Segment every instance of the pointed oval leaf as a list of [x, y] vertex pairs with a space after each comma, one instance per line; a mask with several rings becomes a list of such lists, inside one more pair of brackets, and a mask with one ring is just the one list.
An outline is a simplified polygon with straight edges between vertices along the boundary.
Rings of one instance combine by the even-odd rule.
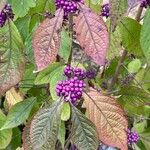
[[20, 102], [13, 106], [9, 112], [7, 117], [5, 123], [1, 129], [2, 130], [12, 128], [17, 126], [21, 124], [27, 119], [34, 104], [36, 100], [34, 100], [36, 99], [32, 97]]
[[81, 6], [81, 10], [78, 16], [75, 20], [75, 30], [77, 34], [77, 39], [79, 42], [81, 46], [87, 55], [92, 58], [93, 61], [99, 65], [104, 65], [106, 60], [106, 55], [109, 44], [109, 39], [108, 32], [103, 20], [100, 16], [88, 9], [87, 8], [86, 6], [80, 5]]
[[21, 17], [23, 17], [28, 13], [29, 9], [36, 6], [36, 0], [12, 0], [10, 1], [9, 1], [12, 5], [13, 10], [16, 16]]
[[[23, 141], [23, 146], [24, 150], [34, 150], [31, 142], [30, 134], [30, 130], [31, 122], [28, 122], [25, 127], [23, 131], [22, 139]], [[50, 149], [51, 150], [55, 150], [55, 144], [54, 147], [50, 147], [52, 146], [51, 141], [51, 139], [47, 141], [46, 144], [45, 144], [40, 148], [35, 149], [38, 150], [46, 150]]]
[[[12, 129], [8, 129], [6, 130], [0, 131], [0, 149], [5, 149], [7, 147], [10, 142], [12, 138]], [[2, 127], [6, 119], [6, 117], [0, 109], [0, 129]]]
[[143, 56], [143, 55], [140, 43], [140, 37], [141, 27], [142, 27], [140, 23], [133, 19], [126, 17], [124, 17], [121, 21], [118, 26], [119, 27], [120, 35], [121, 33], [122, 44], [127, 51], [135, 55], [136, 56]]
[[149, 29], [150, 22], [150, 18], [149, 20], [150, 16], [150, 8], [148, 8], [145, 15], [144, 20], [144, 21], [141, 32], [140, 41], [142, 49], [148, 63], [149, 65], [150, 63], [150, 33], [149, 35], [150, 31], [150, 27]]
[[137, 107], [145, 104], [150, 102], [150, 93], [146, 91], [141, 88], [134, 86], [125, 86], [127, 87], [122, 87], [120, 93], [121, 95], [119, 99], [122, 103], [127, 103], [134, 106], [138, 106]]
[[34, 83], [37, 85], [49, 83], [51, 79], [53, 76], [55, 70], [61, 66], [63, 66], [59, 63], [58, 62], [50, 64], [47, 68], [40, 72], [37, 76]]
[[53, 100], [55, 100], [59, 98], [57, 95], [56, 91], [56, 87], [59, 81], [61, 80], [65, 80], [66, 78], [66, 76], [63, 76], [64, 71], [64, 67], [66, 66], [62, 66], [58, 68], [53, 71], [51, 80], [50, 81], [50, 88], [49, 89]]
[[71, 139], [78, 149], [85, 150], [96, 150], [98, 147], [99, 143], [97, 134], [96, 129], [93, 123], [83, 114], [76, 108], [73, 105], [72, 107], [72, 128]]
[[24, 46], [20, 35], [15, 25], [10, 21], [5, 27], [1, 28], [0, 29], [0, 68], [0, 95], [4, 94], [5, 92], [15, 85], [22, 79], [22, 74], [23, 76], [25, 62], [24, 61], [23, 52]]
[[55, 147], [56, 141], [57, 141], [57, 137], [59, 129], [59, 126], [61, 122], [61, 104], [62, 104], [59, 100], [54, 103], [48, 108], [42, 109], [37, 113], [31, 123], [30, 132], [31, 143], [34, 149], [36, 149], [40, 148], [45, 144], [48, 142], [50, 147]]
[[62, 107], [61, 120], [66, 121], [70, 119], [70, 115], [71, 113], [70, 108], [70, 104], [65, 102], [64, 102]]
[[124, 115], [124, 112], [115, 99], [107, 96], [105, 96], [93, 89], [91, 89], [91, 91], [89, 93], [85, 94], [84, 93], [85, 105], [87, 109], [89, 119], [94, 123], [97, 128], [97, 130], [99, 134], [99, 139], [104, 143], [111, 146], [116, 147], [117, 147], [123, 150], [127, 150], [127, 135], [126, 133], [128, 125], [127, 121]]
[[42, 70], [48, 67], [48, 65], [56, 60], [56, 56], [57, 56], [60, 45], [60, 31], [59, 31], [62, 25], [63, 19], [63, 11], [62, 9], [58, 9], [56, 13], [54, 18], [50, 19], [48, 18], [43, 21], [37, 29], [34, 35], [33, 40], [33, 47], [35, 59], [36, 64], [37, 68], [37, 72]]

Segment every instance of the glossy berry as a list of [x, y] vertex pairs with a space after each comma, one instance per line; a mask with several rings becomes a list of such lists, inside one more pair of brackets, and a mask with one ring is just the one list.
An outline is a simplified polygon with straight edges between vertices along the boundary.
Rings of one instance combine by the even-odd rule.
[[64, 71], [64, 75], [70, 78], [72, 75], [73, 77], [74, 72], [74, 68], [69, 65], [66, 67], [65, 67]]
[[77, 78], [83, 79], [87, 76], [86, 75], [85, 71], [79, 68], [75, 68], [74, 71], [74, 76], [79, 77]]
[[69, 101], [74, 104], [78, 101], [77, 100], [81, 98], [82, 96], [83, 89], [84, 89], [86, 85], [83, 80], [79, 80], [77, 77], [73, 77], [73, 78], [68, 79], [64, 81], [59, 81], [59, 82], [56, 87], [56, 90], [57, 96], [64, 97], [65, 102], [66, 101]]
[[69, 13], [75, 13], [77, 11], [78, 7], [77, 6], [77, 2], [84, 3], [83, 0], [55, 0], [56, 9], [63, 8], [64, 10], [64, 16], [67, 17]]
[[102, 5], [101, 15], [107, 18], [110, 16], [110, 7], [109, 3]]
[[128, 130], [127, 134], [128, 136], [128, 144], [130, 145], [134, 143], [137, 143], [139, 139], [139, 137], [138, 133], [134, 132], [129, 129]]
[[0, 27], [3, 27], [4, 26], [6, 21], [8, 18], [13, 19], [14, 17], [14, 15], [10, 4], [6, 4], [0, 13]]
[[141, 5], [139, 6], [146, 8], [149, 6], [150, 6], [150, 0], [141, 0]]

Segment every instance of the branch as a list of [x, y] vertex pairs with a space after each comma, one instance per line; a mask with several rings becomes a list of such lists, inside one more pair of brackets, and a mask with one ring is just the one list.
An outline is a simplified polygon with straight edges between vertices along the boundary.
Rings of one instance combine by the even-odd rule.
[[[115, 74], [114, 75], [112, 79], [111, 80], [108, 90], [108, 92], [112, 91], [113, 88], [118, 78], [120, 71], [121, 68], [123, 63], [124, 62], [126, 57], [128, 53], [126, 50], [124, 50], [120, 59], [116, 68]], [[135, 18], [135, 20], [139, 22], [140, 20], [143, 9], [143, 8], [139, 6], [137, 14]]]

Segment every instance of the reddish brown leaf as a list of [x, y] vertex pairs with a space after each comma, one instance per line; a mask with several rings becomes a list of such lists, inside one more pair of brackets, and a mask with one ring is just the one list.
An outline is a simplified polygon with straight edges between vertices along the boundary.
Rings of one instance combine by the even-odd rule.
[[94, 123], [97, 128], [99, 136], [99, 139], [104, 143], [111, 146], [120, 148], [122, 150], [127, 150], [127, 135], [126, 133], [128, 125], [126, 118], [125, 118], [123, 109], [121, 108], [115, 99], [111, 97], [105, 96], [93, 89], [89, 92], [90, 93], [84, 94], [85, 103], [84, 103], [87, 109], [89, 119]]
[[11, 21], [2, 28], [0, 28], [0, 67], [0, 95], [2, 95], [8, 90], [12, 87], [16, 85], [22, 78], [24, 71], [25, 66], [25, 62], [23, 54], [24, 46], [20, 35], [15, 25]]
[[42, 70], [46, 68], [49, 64], [55, 61], [60, 45], [60, 33], [59, 31], [62, 25], [63, 19], [63, 14], [64, 14], [62, 9], [58, 9], [56, 12], [55, 17], [51, 19], [48, 18], [43, 21], [37, 29], [34, 35], [33, 42], [33, 47], [36, 64], [37, 68], [37, 72]]
[[109, 44], [109, 37], [107, 29], [102, 18], [103, 17], [101, 17], [90, 10], [85, 6], [81, 5], [81, 10], [78, 16], [75, 20], [75, 30], [77, 34], [77, 39], [85, 52], [85, 53], [93, 59], [93, 61], [99, 65], [103, 65], [105, 64], [106, 54]]
[[23, 146], [24, 150], [33, 150], [30, 140], [30, 135], [29, 137], [30, 133], [30, 126], [31, 122], [28, 122], [26, 125], [25, 129], [24, 127], [22, 138], [23, 142]]

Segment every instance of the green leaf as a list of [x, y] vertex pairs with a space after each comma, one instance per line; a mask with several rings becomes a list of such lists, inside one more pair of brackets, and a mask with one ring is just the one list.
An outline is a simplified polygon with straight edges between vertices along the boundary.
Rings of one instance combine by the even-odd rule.
[[[0, 149], [5, 149], [7, 147], [11, 140], [12, 136], [12, 130], [11, 129], [7, 129], [7, 130], [0, 131]], [[6, 119], [6, 117], [0, 109], [0, 129], [2, 127]]]
[[66, 78], [67, 77], [63, 76], [64, 70], [64, 66], [57, 68], [54, 72], [52, 77], [50, 81], [50, 92], [53, 100], [55, 100], [59, 98], [56, 93], [56, 87], [59, 81], [61, 80], [65, 80]]
[[136, 56], [142, 56], [143, 54], [140, 43], [140, 37], [141, 27], [140, 23], [139, 23], [135, 20], [130, 18], [124, 17], [126, 18], [123, 18], [119, 25], [119, 29], [122, 37], [122, 43], [126, 50], [131, 53], [135, 55]]
[[60, 127], [59, 126], [58, 138], [61, 143], [63, 148], [64, 148], [65, 142], [66, 129], [65, 128], [65, 124], [62, 120]]
[[144, 144], [146, 148], [146, 150], [149, 150], [150, 148], [150, 128], [146, 129], [143, 133], [140, 134], [141, 140]]
[[137, 73], [141, 67], [141, 61], [139, 59], [135, 59], [128, 64], [128, 69], [129, 73]]
[[101, 4], [102, 0], [92, 0], [88, 1], [90, 0], [85, 0], [85, 4], [91, 8], [91, 10], [92, 10], [97, 13], [99, 13], [101, 9]]
[[147, 121], [146, 120], [139, 122], [135, 122], [133, 125], [133, 130], [137, 131], [138, 133], [142, 133], [144, 131], [147, 126]]
[[42, 109], [37, 113], [32, 121], [30, 129], [30, 133], [31, 143], [33, 147], [33, 149], [37, 149], [42, 147], [44, 144], [48, 143], [52, 150], [54, 149], [57, 139], [59, 128], [61, 121], [61, 107], [62, 101], [58, 100], [49, 107], [47, 108]]
[[16, 16], [21, 17], [23, 17], [28, 13], [29, 9], [36, 6], [36, 0], [9, 0], [9, 2], [12, 6], [14, 12]]
[[120, 50], [122, 49], [121, 42], [121, 35], [119, 31], [119, 30], [118, 26], [115, 31], [110, 34], [110, 44], [109, 49], [107, 53], [107, 57], [110, 61], [111, 60], [115, 58], [120, 56]]
[[1, 130], [7, 129], [15, 127], [21, 124], [27, 119], [34, 104], [36, 100], [34, 99], [36, 98], [29, 98], [25, 100], [18, 103], [13, 106], [9, 112], [4, 125], [3, 126], [0, 130]]
[[54, 74], [55, 70], [62, 66], [61, 64], [56, 62], [57, 63], [50, 64], [49, 67], [40, 72], [37, 76], [34, 83], [37, 85], [49, 83]]
[[144, 17], [144, 21], [141, 32], [141, 39], [140, 40], [142, 49], [144, 54], [146, 58], [148, 63], [150, 64], [150, 33], [149, 35], [150, 31], [150, 27], [149, 29], [150, 22], [150, 18], [149, 20], [150, 16], [150, 8], [148, 8], [146, 13]]
[[138, 85], [137, 82], [142, 86], [145, 90], [150, 89], [150, 81], [149, 83], [150, 79], [150, 74], [149, 76], [150, 72], [150, 68], [145, 68], [147, 69], [142, 68], [137, 74], [135, 77], [135, 83], [133, 84]]
[[27, 63], [26, 65], [24, 74], [21, 82], [20, 83], [20, 89], [22, 92], [26, 92], [31, 89], [34, 85], [34, 81], [36, 77], [36, 75], [37, 74], [33, 73], [34, 69], [35, 68], [33, 64]]
[[72, 44], [71, 38], [70, 38], [68, 33], [63, 29], [61, 33], [61, 43], [59, 51], [60, 58], [61, 56], [67, 63], [70, 55], [71, 49], [71, 42]]
[[[32, 8], [31, 9], [30, 14], [41, 13], [43, 13], [45, 11], [51, 11], [49, 12], [54, 13], [56, 9], [55, 10], [55, 5], [54, 0], [36, 0], [36, 7]], [[37, 16], [36, 17], [37, 19]]]
[[62, 107], [61, 120], [65, 121], [69, 120], [71, 111], [70, 110], [70, 104], [65, 102], [64, 102]]
[[95, 126], [94, 127], [93, 123], [76, 108], [73, 105], [72, 107], [72, 131], [71, 136], [72, 134], [71, 138], [72, 142], [76, 145], [78, 149], [85, 150], [96, 150], [98, 147], [99, 142], [98, 139]]
[[20, 35], [16, 27], [13, 23], [14, 22], [9, 21], [8, 25], [7, 23], [3, 28], [0, 28], [0, 57], [1, 55], [0, 64], [0, 95], [5, 93], [8, 90], [19, 82], [22, 78], [22, 77], [24, 70], [24, 66], [25, 64], [23, 54], [24, 46]]
[[30, 17], [28, 16], [26, 16], [22, 18], [18, 18], [15, 22], [15, 24], [19, 31], [24, 41], [25, 41], [25, 40], [29, 35], [29, 29]]
[[129, 86], [122, 88], [120, 92], [121, 96], [119, 99], [119, 100], [124, 102], [127, 103], [134, 105], [136, 104], [137, 105], [135, 106], [140, 105], [144, 103], [149, 102], [150, 98], [150, 94], [142, 89], [138, 87], [132, 86]]
[[14, 128], [13, 131], [12, 139], [10, 143], [5, 150], [15, 150], [19, 147], [21, 146], [21, 130], [20, 132], [19, 128]]

